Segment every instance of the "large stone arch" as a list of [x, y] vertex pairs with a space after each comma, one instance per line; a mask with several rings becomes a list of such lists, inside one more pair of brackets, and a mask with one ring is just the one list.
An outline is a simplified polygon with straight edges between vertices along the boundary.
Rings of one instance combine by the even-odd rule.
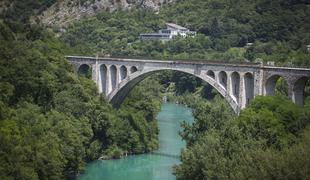
[[[76, 72], [83, 72], [82, 67], [89, 67], [89, 73], [86, 77], [92, 79], [98, 86], [100, 92], [100, 86], [102, 92], [107, 96], [109, 101], [113, 99], [113, 103], [119, 95], [115, 96], [118, 92], [124, 91], [123, 88], [128, 89], [127, 87], [134, 86], [134, 84], [128, 82], [132, 80], [139, 82], [139, 76], [149, 72], [167, 69], [185, 72], [192, 74], [208, 82], [212, 86], [219, 91], [222, 96], [223, 95], [237, 113], [240, 109], [245, 108], [250, 101], [258, 95], [270, 95], [275, 94], [275, 89], [278, 78], [282, 77], [285, 83], [282, 87], [285, 87], [285, 94], [295, 102], [300, 105], [303, 103], [304, 95], [303, 89], [306, 77], [310, 79], [310, 69], [307, 68], [264, 66], [263, 64], [239, 63], [231, 63], [209, 62], [186, 60], [179, 61], [167, 60], [134, 59], [106, 57], [101, 58], [97, 57], [73, 56], [65, 56], [71, 62], [74, 67]], [[232, 99], [232, 87], [230, 74], [236, 71], [240, 74], [239, 103]], [[105, 73], [100, 74], [100, 72], [105, 72], [105, 70], [101, 71], [99, 66], [104, 63], [107, 69], [107, 70], [105, 83], [104, 82], [101, 77], [105, 77]], [[120, 66], [125, 66], [127, 69], [127, 76], [123, 81], [121, 80], [125, 75], [125, 71], [120, 72], [121, 70]], [[112, 75], [110, 67], [114, 65], [117, 67], [116, 74], [114, 67]], [[113, 90], [111, 80], [115, 80], [114, 88]], [[102, 87], [102, 84], [107, 84], [106, 87]]]
[[117, 89], [113, 90], [110, 94], [108, 94], [107, 98], [115, 108], [119, 107], [125, 98], [128, 94], [133, 88], [135, 86], [144, 79], [149, 76], [153, 74], [161, 71], [168, 70], [183, 72], [187, 74], [192, 75], [201, 79], [209, 84], [219, 92], [226, 100], [230, 105], [235, 112], [239, 113], [240, 109], [239, 105], [233, 99], [229, 93], [227, 93], [226, 89], [215, 80], [210, 77], [205, 73], [195, 74], [194, 72], [187, 70], [183, 69], [163, 68], [161, 69], [150, 69], [141, 71], [137, 71], [131, 74], [119, 84]]

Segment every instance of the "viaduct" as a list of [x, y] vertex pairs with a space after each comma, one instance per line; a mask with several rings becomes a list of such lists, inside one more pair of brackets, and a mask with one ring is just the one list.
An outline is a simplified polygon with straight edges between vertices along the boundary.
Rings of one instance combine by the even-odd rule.
[[104, 93], [108, 101], [115, 107], [119, 106], [134, 86], [148, 76], [154, 73], [165, 70], [170, 70], [183, 72], [197, 77], [205, 81], [216, 89], [227, 101], [235, 112], [239, 113], [241, 109], [245, 108], [252, 99], [259, 95], [274, 95], [277, 80], [281, 77], [288, 83], [288, 97], [295, 103], [302, 106], [304, 101], [304, 88], [310, 76], [310, 69], [302, 68], [285, 67], [265, 66], [260, 63], [231, 63], [199, 61], [167, 60], [130, 59], [122, 58], [102, 57], [104, 58], [93, 57], [71, 56], [65, 56], [73, 65], [78, 73], [85, 73], [91, 69], [92, 79], [97, 85], [100, 93]]

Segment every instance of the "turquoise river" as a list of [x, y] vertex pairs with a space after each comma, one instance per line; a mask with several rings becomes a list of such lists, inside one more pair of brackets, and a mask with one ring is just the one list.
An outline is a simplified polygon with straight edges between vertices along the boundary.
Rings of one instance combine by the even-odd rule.
[[180, 163], [178, 156], [180, 155], [181, 149], [185, 147], [185, 142], [180, 139], [179, 132], [181, 129], [180, 125], [181, 121], [192, 122], [193, 120], [191, 109], [181, 105], [169, 103], [162, 104], [161, 110], [157, 117], [159, 128], [160, 130], [159, 135], [160, 149], [154, 152], [147, 154], [130, 156], [116, 160], [99, 160], [88, 164], [84, 173], [80, 175], [79, 180], [172, 180], [176, 178], [172, 173], [172, 166], [176, 164]]

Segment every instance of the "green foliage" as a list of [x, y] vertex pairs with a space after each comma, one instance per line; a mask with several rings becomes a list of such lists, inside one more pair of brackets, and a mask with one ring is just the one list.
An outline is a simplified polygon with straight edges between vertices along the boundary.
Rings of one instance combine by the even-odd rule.
[[253, 161], [258, 163], [257, 167], [263, 167], [257, 172], [259, 176], [263, 179], [277, 178], [280, 179], [306, 179], [310, 178], [309, 167], [310, 158], [309, 153], [309, 142], [310, 133], [308, 126], [304, 131], [301, 138], [299, 142], [290, 147], [285, 147], [282, 151], [278, 151], [273, 149], [269, 149], [265, 151], [259, 150], [253, 154]]
[[184, 123], [183, 122], [182, 127], [185, 129], [181, 133], [182, 138], [186, 140], [188, 146], [193, 144], [202, 136], [207, 132], [213, 129], [219, 130], [229, 121], [235, 118], [232, 111], [227, 103], [222, 100], [219, 96], [217, 96], [212, 103], [206, 102], [204, 100], [196, 98], [191, 98], [191, 101], [196, 102], [190, 105], [194, 109], [193, 114], [195, 118], [195, 123], [192, 124], [192, 125]]
[[248, 135], [250, 137], [257, 140], [267, 140], [267, 142], [266, 142], [268, 146], [279, 146], [284, 143], [283, 141], [287, 140], [287, 138], [285, 132], [284, 126], [275, 115], [272, 111], [265, 109], [260, 109], [260, 110], [256, 112], [252, 109], [247, 109], [241, 113], [239, 118], [238, 119], [237, 124], [238, 122], [238, 126], [242, 131], [243, 133]]
[[[141, 86], [131, 95], [133, 99], [128, 99], [127, 105], [119, 110], [112, 108], [103, 98], [99, 97], [95, 84], [89, 79], [82, 76], [76, 76], [71, 66], [64, 58], [64, 54], [70, 50], [53, 36], [55, 35], [34, 26], [19, 25], [25, 28], [21, 31], [13, 32], [7, 23], [1, 23], [0, 35], [12, 34], [5, 39], [0, 39], [0, 122], [0, 164], [0, 179], [58, 179], [73, 178], [82, 171], [87, 162], [103, 156], [119, 157], [124, 154], [143, 153], [158, 148], [157, 136], [158, 132], [155, 116], [159, 110], [160, 102], [154, 99], [160, 99], [160, 84], [154, 88], [145, 89]], [[155, 82], [145, 82], [153, 85]], [[151, 101], [145, 102], [146, 97]]]
[[123, 154], [122, 149], [121, 150], [118, 146], [112, 145], [114, 146], [110, 146], [106, 151], [106, 153], [108, 157], [113, 159], [117, 159], [121, 158]]
[[57, 1], [55, 0], [39, 0], [41, 1], [25, 0], [21, 1], [17, 0], [12, 0], [10, 6], [7, 11], [6, 10], [2, 16], [3, 16], [7, 19], [17, 22], [28, 23], [30, 19], [31, 16], [39, 14], [52, 5]]
[[304, 120], [302, 116], [302, 112], [303, 112], [299, 107], [286, 98], [284, 97], [278, 96], [280, 97], [256, 97], [255, 101], [253, 101], [250, 105], [248, 109], [252, 110], [259, 114], [257, 111], [258, 110], [262, 109], [266, 109], [270, 111], [280, 122], [284, 127], [286, 130], [286, 132], [297, 133], [299, 130], [305, 128], [301, 125]]
[[[183, 0], [171, 5], [165, 5], [160, 11], [158, 15], [153, 12], [141, 9], [136, 9], [129, 11], [118, 11], [111, 13], [104, 12], [70, 25], [66, 33], [63, 34], [62, 38], [71, 48], [75, 49], [77, 54], [90, 55], [98, 54], [102, 55], [123, 56], [138, 56], [167, 59], [198, 59], [228, 61], [240, 61], [262, 59], [265, 61], [274, 61], [280, 65], [298, 65], [305, 66], [309, 65], [309, 53], [306, 53], [305, 47], [310, 42], [310, 36], [306, 29], [309, 29], [308, 24], [310, 16], [309, 11], [310, 5], [304, 1], [274, 1], [271, 3], [265, 0], [253, 1], [241, 1], [243, 0], [233, 1], [191, 0]], [[164, 28], [164, 22], [173, 22], [182, 25], [198, 32], [197, 36], [185, 38], [177, 37], [174, 40], [166, 42], [154, 41], [139, 41], [139, 34], [147, 32], [155, 32], [159, 29]], [[252, 46], [245, 48], [246, 43], [254, 43]]]
[[[141, 153], [150, 151], [158, 148], [158, 130], [157, 121], [153, 121], [156, 119], [156, 116], [160, 110], [161, 101], [162, 97], [162, 85], [157, 81], [156, 76], [148, 78], [143, 81], [137, 86], [131, 92], [124, 102], [120, 109], [123, 111], [134, 112], [134, 114], [127, 118], [132, 127], [139, 133], [139, 137], [135, 134], [131, 134], [132, 141], [136, 139], [134, 138], [139, 138], [144, 145], [140, 148]], [[132, 144], [137, 144], [138, 140], [132, 142]], [[134, 99], [139, 99], [139, 101], [135, 101]], [[128, 117], [128, 113], [124, 115]]]
[[182, 163], [174, 168], [177, 179], [278, 179], [307, 179], [310, 175], [308, 170], [310, 166], [309, 145], [309, 119], [306, 114], [310, 113], [307, 104], [303, 109], [297, 106], [288, 100], [280, 96], [274, 97], [256, 97], [245, 110], [242, 110], [239, 117], [234, 117], [227, 111], [216, 104], [212, 105], [202, 101], [199, 106], [194, 108], [195, 122], [191, 125], [184, 125], [185, 129], [181, 134], [184, 139], [189, 142], [186, 150], [182, 152], [181, 159]]

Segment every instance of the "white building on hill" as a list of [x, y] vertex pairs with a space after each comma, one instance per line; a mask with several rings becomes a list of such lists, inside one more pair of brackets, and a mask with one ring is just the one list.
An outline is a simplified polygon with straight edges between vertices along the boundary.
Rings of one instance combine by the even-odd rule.
[[143, 40], [169, 40], [173, 38], [175, 36], [179, 36], [177, 35], [184, 37], [191, 36], [195, 36], [196, 34], [196, 32], [195, 31], [191, 31], [188, 29], [184, 27], [180, 26], [176, 24], [170, 23], [166, 23], [167, 28], [166, 29], [162, 29], [157, 33], [148, 33], [140, 34], [140, 39]]

